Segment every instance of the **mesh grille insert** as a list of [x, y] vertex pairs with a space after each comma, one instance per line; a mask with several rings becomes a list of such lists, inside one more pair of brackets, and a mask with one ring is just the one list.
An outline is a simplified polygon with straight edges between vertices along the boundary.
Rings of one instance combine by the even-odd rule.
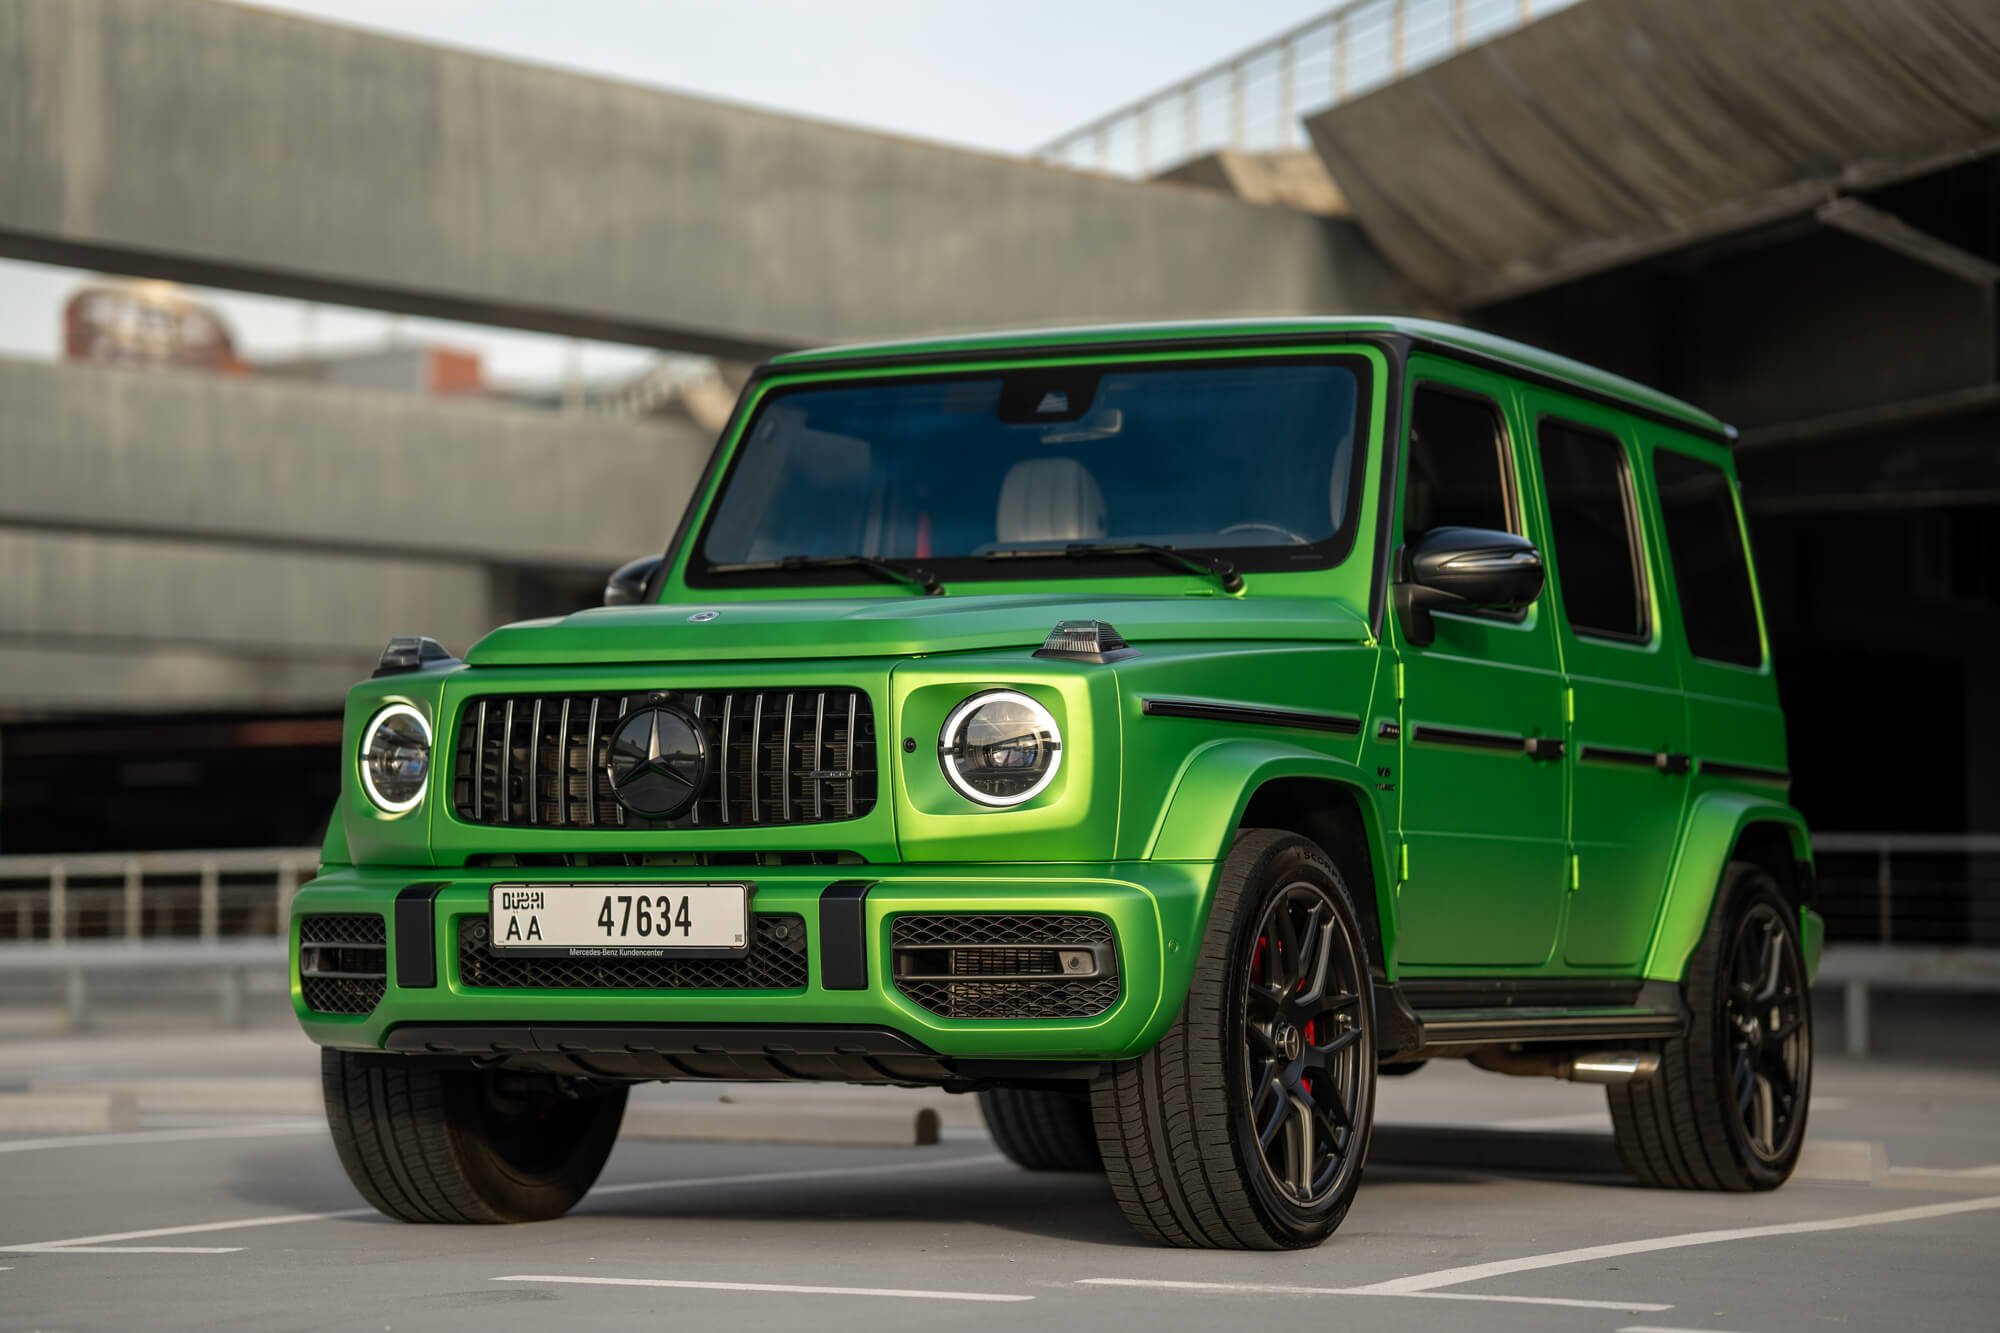
[[489, 917], [483, 915], [458, 917], [458, 969], [462, 986], [494, 990], [531, 988], [609, 990], [760, 989], [801, 991], [807, 984], [809, 966], [804, 920], [795, 914], [753, 915], [754, 938], [749, 953], [742, 958], [582, 959], [516, 957], [491, 950]]
[[[872, 706], [860, 689], [810, 686], [734, 692], [688, 690], [599, 695], [492, 695], [470, 699], [460, 713], [452, 759], [453, 808], [459, 820], [482, 825], [576, 829], [674, 829], [824, 823], [858, 818], [872, 810], [878, 795], [878, 760]], [[694, 719], [707, 746], [707, 773], [695, 802], [673, 819], [651, 821], [620, 806], [605, 771], [612, 739], [627, 714], [656, 704], [677, 709]]]
[[301, 918], [300, 970], [302, 995], [308, 1010], [331, 1014], [368, 1014], [382, 1001], [386, 986], [386, 930], [384, 917], [372, 914], [350, 915], [311, 915]]
[[[1097, 917], [1062, 914], [926, 914], [895, 917], [890, 936], [896, 963], [896, 987], [908, 998], [940, 1016], [963, 1019], [1067, 1019], [1092, 1017], [1111, 1008], [1120, 997], [1114, 938], [1108, 923]], [[1089, 951], [1096, 969], [1085, 975], [1066, 975], [1061, 951]]]

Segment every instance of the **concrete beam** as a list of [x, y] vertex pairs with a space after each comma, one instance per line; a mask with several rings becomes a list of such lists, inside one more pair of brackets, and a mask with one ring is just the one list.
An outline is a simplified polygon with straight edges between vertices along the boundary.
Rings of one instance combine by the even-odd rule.
[[[460, 653], [495, 624], [493, 577], [481, 564], [286, 550], [202, 542], [0, 527], [0, 639], [62, 645], [77, 650], [129, 651], [164, 646], [217, 651], [250, 658], [335, 659], [370, 670], [388, 637], [424, 633]], [[0, 680], [0, 705], [10, 701], [12, 683]]]
[[284, 382], [0, 359], [0, 525], [190, 538], [305, 550], [606, 571], [635, 556], [664, 548], [713, 442], [705, 433], [687, 424], [626, 422], [503, 406]]
[[1808, 215], [1833, 193], [1884, 184], [2000, 149], [2000, 9], [1988, 0], [1842, 0], [1591, 0], [1310, 118], [1312, 141], [1369, 233], [1403, 272], [1450, 304], [1482, 305], [1776, 219]]
[[868, 133], [216, 3], [157, 4], [149, 0], [14, 0], [0, 17], [0, 254], [423, 314], [752, 358], [785, 346], [983, 327], [1108, 320], [1409, 309], [1414, 297], [1353, 224], [1248, 204], [1201, 190], [1139, 184]]

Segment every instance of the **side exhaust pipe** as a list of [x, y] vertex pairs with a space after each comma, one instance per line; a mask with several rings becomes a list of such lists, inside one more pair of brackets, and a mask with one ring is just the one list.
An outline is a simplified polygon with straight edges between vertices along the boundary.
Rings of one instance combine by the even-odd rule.
[[1659, 1060], [1658, 1053], [1638, 1051], [1597, 1051], [1575, 1054], [1560, 1051], [1540, 1052], [1530, 1049], [1490, 1048], [1473, 1052], [1469, 1058], [1474, 1065], [1492, 1072], [1524, 1077], [1549, 1077], [1588, 1084], [1617, 1085], [1646, 1082], [1658, 1072]]

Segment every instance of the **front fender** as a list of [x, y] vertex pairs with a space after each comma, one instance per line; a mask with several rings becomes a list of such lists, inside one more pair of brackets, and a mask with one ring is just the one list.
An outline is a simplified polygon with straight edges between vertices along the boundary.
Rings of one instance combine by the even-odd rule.
[[[1269, 782], [1299, 777], [1335, 784], [1351, 792], [1359, 808], [1367, 842], [1384, 958], [1394, 958], [1394, 875], [1390, 872], [1381, 818], [1368, 777], [1356, 764], [1274, 738], [1238, 738], [1213, 740], [1193, 750], [1182, 765], [1144, 853], [1147, 860], [1221, 862], [1226, 856], [1254, 795]], [[1196, 936], [1204, 932], [1213, 890], [1202, 908]]]
[[1795, 859], [1810, 860], [1810, 838], [1804, 817], [1795, 809], [1778, 801], [1738, 792], [1712, 792], [1696, 797], [1683, 827], [1668, 887], [1644, 969], [1645, 978], [1678, 982], [1706, 928], [1726, 864], [1744, 830], [1754, 824], [1772, 823], [1782, 826], [1791, 842]]

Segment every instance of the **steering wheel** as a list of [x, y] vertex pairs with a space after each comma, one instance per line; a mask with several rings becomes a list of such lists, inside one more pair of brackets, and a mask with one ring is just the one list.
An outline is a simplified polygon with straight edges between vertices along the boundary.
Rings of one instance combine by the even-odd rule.
[[1260, 521], [1249, 521], [1231, 525], [1220, 530], [1218, 536], [1224, 536], [1255, 531], [1261, 531], [1274, 533], [1286, 539], [1290, 544], [1305, 545], [1313, 544], [1309, 538], [1291, 529], [1279, 524]]

